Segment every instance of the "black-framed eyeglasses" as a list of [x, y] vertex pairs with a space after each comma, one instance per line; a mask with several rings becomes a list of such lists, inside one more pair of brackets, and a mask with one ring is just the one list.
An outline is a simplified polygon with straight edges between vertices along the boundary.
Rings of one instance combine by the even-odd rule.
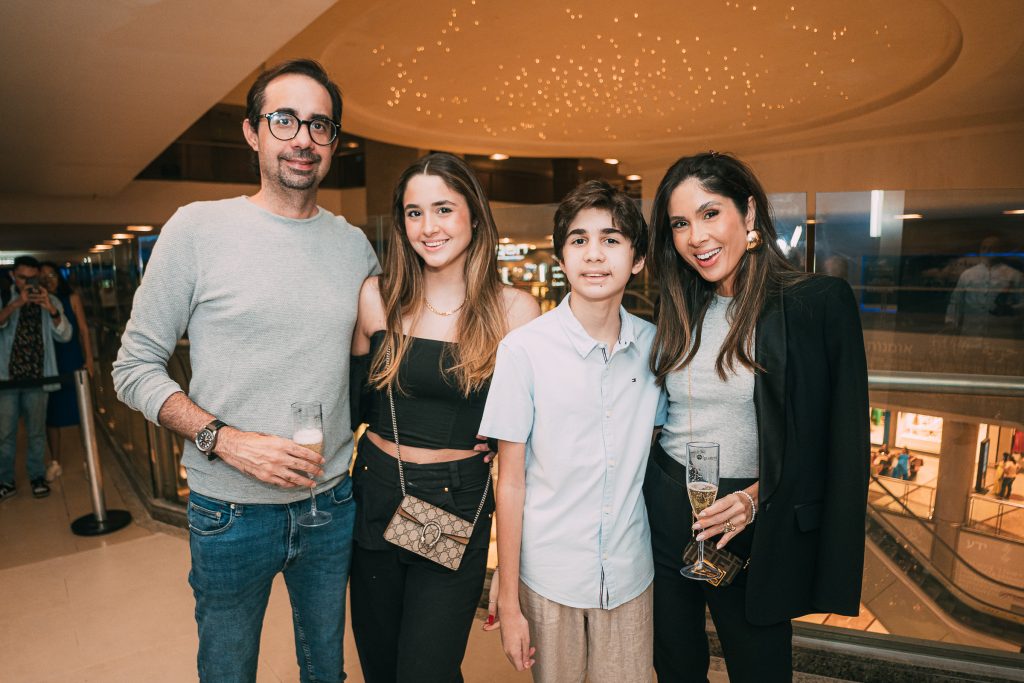
[[290, 112], [270, 112], [260, 117], [267, 119], [270, 132], [277, 139], [283, 141], [291, 140], [297, 136], [302, 126], [306, 124], [311, 140], [315, 143], [322, 146], [330, 145], [337, 137], [339, 129], [337, 124], [329, 119], [322, 117], [316, 117], [309, 120], [302, 120]]

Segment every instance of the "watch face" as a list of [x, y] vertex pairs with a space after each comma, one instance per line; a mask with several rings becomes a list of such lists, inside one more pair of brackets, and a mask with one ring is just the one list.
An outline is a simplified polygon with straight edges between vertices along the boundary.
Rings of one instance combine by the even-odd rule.
[[204, 427], [198, 434], [195, 440], [197, 446], [203, 453], [208, 453], [213, 449], [215, 438], [215, 432]]

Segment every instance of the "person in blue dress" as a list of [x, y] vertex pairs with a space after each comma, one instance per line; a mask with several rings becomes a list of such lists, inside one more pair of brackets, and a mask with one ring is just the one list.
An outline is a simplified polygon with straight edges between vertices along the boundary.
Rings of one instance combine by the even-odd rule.
[[[59, 298], [73, 330], [72, 338], [68, 342], [55, 344], [58, 373], [65, 376], [85, 366], [90, 376], [94, 376], [94, 369], [90, 335], [81, 298], [72, 288], [55, 263], [43, 262], [40, 270], [41, 280], [51, 294]], [[46, 468], [46, 481], [53, 481], [62, 474], [61, 457], [61, 437], [63, 428], [81, 424], [74, 384], [70, 381], [64, 381], [60, 390], [51, 394], [47, 405], [47, 440], [52, 460]]]
[[908, 448], [904, 447], [897, 457], [897, 462], [890, 473], [889, 476], [894, 478], [906, 480], [910, 480], [910, 456]]

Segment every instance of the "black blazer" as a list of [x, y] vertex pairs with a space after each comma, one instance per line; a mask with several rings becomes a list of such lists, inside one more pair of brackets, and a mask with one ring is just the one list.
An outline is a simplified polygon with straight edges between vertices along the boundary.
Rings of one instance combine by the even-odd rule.
[[845, 281], [832, 277], [814, 276], [769, 297], [759, 319], [756, 331], [756, 360], [766, 371], [756, 373], [754, 395], [759, 437], [759, 509], [754, 530], [746, 593], [746, 615], [751, 624], [770, 624], [806, 614], [829, 612], [853, 616], [858, 613], [863, 567], [867, 489], [869, 474], [869, 411], [866, 359], [858, 309], [852, 290]]

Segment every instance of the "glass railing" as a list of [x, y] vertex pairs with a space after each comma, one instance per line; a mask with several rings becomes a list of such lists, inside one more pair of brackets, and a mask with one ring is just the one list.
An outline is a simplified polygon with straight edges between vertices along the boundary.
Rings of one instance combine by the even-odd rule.
[[1016, 501], [1002, 500], [988, 496], [972, 495], [970, 498], [967, 527], [976, 530], [1024, 542], [1024, 503]]
[[[859, 619], [820, 618], [824, 625], [965, 644], [990, 650], [1020, 650], [1024, 631], [1005, 630], [1024, 609], [1024, 483], [1009, 501], [996, 498], [1001, 453], [1021, 451], [1024, 422], [1024, 396], [1016, 389], [1024, 373], [1024, 310], [1012, 275], [1023, 252], [1024, 217], [1001, 214], [1004, 207], [1024, 206], [1024, 191], [951, 193], [828, 193], [815, 196], [814, 222], [808, 222], [808, 201], [804, 194], [770, 195], [779, 228], [779, 245], [794, 264], [813, 264], [814, 270], [842, 277], [853, 286], [861, 313], [872, 384], [871, 401], [881, 417], [872, 416], [872, 440], [924, 456], [930, 464], [915, 481], [886, 476], [872, 477], [869, 492], [869, 536], [872, 549], [865, 568], [865, 593], [874, 597]], [[181, 511], [189, 489], [180, 465], [182, 440], [117, 402], [108, 375], [144, 264], [138, 246], [120, 245], [75, 270], [88, 305], [100, 363], [94, 390], [103, 430], [120, 453], [140, 493], [151, 500], [151, 510], [169, 520]], [[549, 242], [554, 206], [494, 208], [503, 240], [496, 267], [507, 282], [532, 293], [548, 310], [568, 291]], [[624, 304], [642, 317], [654, 317], [656, 285], [645, 271], [631, 283]], [[384, 255], [391, 229], [388, 217], [371, 217], [363, 228], [379, 255]], [[184, 387], [189, 379], [187, 340], [173, 354], [168, 372]], [[906, 610], [933, 610], [935, 628], [915, 628]], [[949, 492], [954, 491], [963, 514], [949, 521]], [[997, 277], [981, 285], [966, 274], [997, 270]], [[991, 233], [1004, 241], [998, 253], [980, 243]], [[1003, 623], [997, 636], [982, 620]]]
[[873, 476], [869, 484], [869, 503], [877, 509], [881, 509], [900, 514], [905, 512], [921, 519], [931, 519], [934, 506], [935, 486], [924, 485], [885, 476]]

